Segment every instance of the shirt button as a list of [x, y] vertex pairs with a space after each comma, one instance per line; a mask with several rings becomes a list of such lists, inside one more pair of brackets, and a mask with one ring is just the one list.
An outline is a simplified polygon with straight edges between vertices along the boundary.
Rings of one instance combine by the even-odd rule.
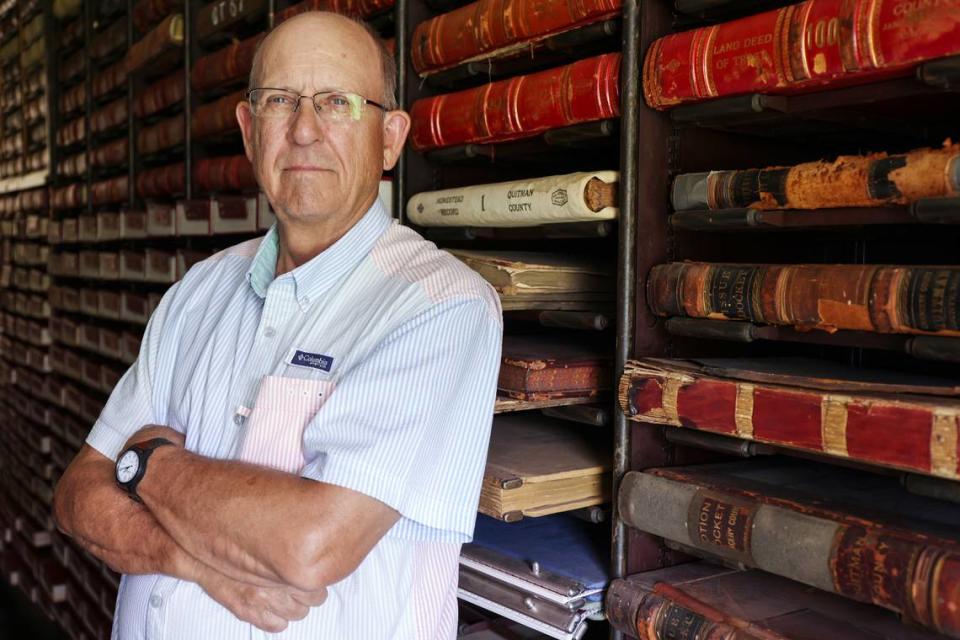
[[310, 303], [310, 299], [308, 296], [304, 296], [302, 299], [302, 303], [305, 305], [309, 305]]
[[268, 338], [271, 338], [275, 336], [276, 332], [276, 330], [272, 327], [267, 327], [264, 331], [263, 335]]
[[233, 420], [235, 424], [239, 426], [243, 423], [244, 419], [244, 417], [240, 414], [235, 414]]
[[161, 595], [155, 594], [150, 597], [149, 602], [150, 606], [155, 609], [160, 608], [163, 600]]

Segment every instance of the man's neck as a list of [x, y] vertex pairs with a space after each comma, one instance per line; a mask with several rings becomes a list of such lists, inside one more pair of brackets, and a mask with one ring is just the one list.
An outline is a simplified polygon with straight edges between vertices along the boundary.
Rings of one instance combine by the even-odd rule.
[[277, 221], [278, 238], [279, 242], [275, 277], [282, 275], [308, 262], [334, 244], [359, 222], [368, 209], [368, 207], [354, 214], [346, 223], [342, 219], [326, 221], [326, 224], [313, 221]]

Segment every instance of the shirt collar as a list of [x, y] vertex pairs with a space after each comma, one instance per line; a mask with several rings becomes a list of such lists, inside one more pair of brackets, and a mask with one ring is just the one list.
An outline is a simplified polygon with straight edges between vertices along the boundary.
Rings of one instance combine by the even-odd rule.
[[[337, 281], [356, 267], [369, 253], [377, 241], [390, 225], [393, 220], [378, 197], [357, 223], [332, 245], [310, 260], [281, 277], [291, 277], [294, 281], [297, 300], [304, 311]], [[275, 278], [277, 258], [279, 253], [279, 236], [275, 222], [264, 237], [246, 274], [246, 278], [254, 292], [261, 298], [265, 298], [270, 284]]]

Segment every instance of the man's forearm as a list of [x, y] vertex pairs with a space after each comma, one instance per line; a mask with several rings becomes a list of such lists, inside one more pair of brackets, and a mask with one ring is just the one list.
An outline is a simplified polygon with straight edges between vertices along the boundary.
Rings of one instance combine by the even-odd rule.
[[325, 519], [315, 509], [318, 484], [294, 475], [239, 462], [204, 458], [179, 448], [164, 447], [156, 450], [151, 459], [150, 471], [137, 489], [151, 514], [178, 545], [202, 562], [227, 575], [252, 575], [268, 582], [291, 585], [304, 590], [319, 589], [327, 585], [320, 575], [308, 575], [315, 556], [316, 532]]
[[193, 581], [197, 578], [196, 562], [163, 529], [146, 508], [128, 499], [112, 484], [113, 468], [109, 462], [92, 461], [78, 466], [72, 466], [60, 481], [54, 507], [58, 524], [63, 531], [74, 538], [81, 546], [101, 559], [117, 572], [129, 574], [165, 574]]

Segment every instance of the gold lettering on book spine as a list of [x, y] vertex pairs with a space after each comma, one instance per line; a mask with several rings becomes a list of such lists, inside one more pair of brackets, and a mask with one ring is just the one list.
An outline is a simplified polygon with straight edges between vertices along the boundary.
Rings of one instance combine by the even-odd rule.
[[737, 390], [735, 406], [735, 421], [737, 436], [748, 439], [753, 439], [754, 433], [753, 417], [754, 407], [754, 385], [743, 383], [737, 386]]
[[933, 413], [931, 429], [930, 446], [931, 473], [941, 477], [958, 478], [958, 456], [957, 452], [958, 444], [958, 413], [954, 411], [946, 411], [940, 410]]
[[662, 392], [662, 406], [664, 414], [664, 419], [670, 424], [677, 426], [681, 426], [678, 410], [678, 397], [680, 389], [684, 384], [684, 379], [671, 377], [665, 380]]
[[823, 450], [830, 454], [848, 457], [847, 440], [847, 422], [848, 414], [847, 407], [852, 398], [844, 396], [825, 395], [821, 402], [821, 435]]

